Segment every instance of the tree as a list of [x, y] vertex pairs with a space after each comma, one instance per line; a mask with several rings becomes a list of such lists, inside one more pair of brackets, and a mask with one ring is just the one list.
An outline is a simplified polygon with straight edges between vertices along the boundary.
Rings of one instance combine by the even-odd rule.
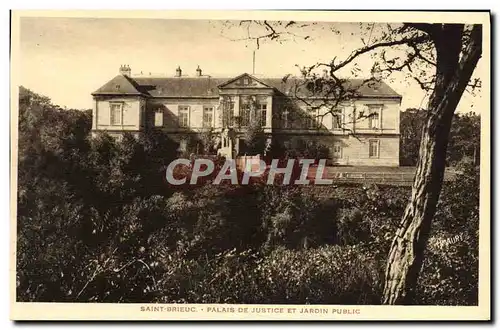
[[[450, 132], [449, 145], [447, 149], [446, 162], [447, 166], [457, 166], [462, 160], [469, 161], [475, 165], [479, 164], [480, 136], [481, 136], [480, 127], [480, 116], [472, 112], [464, 114], [455, 114], [452, 123]], [[426, 119], [427, 111], [423, 109], [408, 109], [401, 113], [400, 128], [400, 164], [406, 166], [415, 166], [418, 160], [420, 143], [423, 127]]]
[[[374, 59], [371, 78], [366, 80], [366, 84], [375, 79], [386, 78], [394, 72], [407, 72], [408, 76], [416, 80], [423, 89], [430, 93], [425, 123], [423, 127], [418, 161], [411, 196], [390, 249], [386, 268], [383, 304], [412, 304], [414, 300], [414, 291], [423, 259], [423, 255], [442, 186], [448, 142], [453, 115], [462, 96], [467, 87], [475, 88], [480, 86], [479, 78], [471, 82], [472, 75], [482, 54], [482, 25], [408, 23], [394, 25], [388, 24], [360, 24], [362, 31], [368, 31], [369, 35], [361, 35], [362, 46], [352, 51], [345, 59], [339, 61], [335, 55], [329, 63], [317, 63], [301, 69], [307, 90], [329, 96], [332, 112], [341, 101], [356, 97], [355, 89], [347, 83], [347, 79], [342, 79], [339, 74], [350, 68], [353, 76], [359, 70], [356, 61], [366, 54], [371, 54]], [[243, 21], [235, 25], [245, 29], [246, 37], [239, 39], [255, 41], [258, 48], [262, 41], [268, 40], [281, 42], [287, 39], [298, 37], [307, 25], [295, 22]], [[319, 68], [326, 68], [328, 76], [319, 76], [313, 71]], [[251, 31], [252, 25], [257, 31]], [[339, 31], [332, 29], [335, 34]]]
[[417, 163], [419, 155], [419, 150], [422, 130], [426, 117], [426, 110], [420, 109], [408, 109], [400, 114], [400, 165], [407, 166], [415, 166]]
[[386, 279], [384, 291], [384, 303], [412, 303], [414, 294], [414, 290], [423, 259], [423, 254], [441, 190], [444, 173], [448, 139], [454, 112], [468, 84], [482, 53], [482, 25], [474, 25], [467, 34], [464, 25], [458, 24], [419, 24], [414, 27], [427, 33], [431, 39], [436, 50], [436, 66], [434, 87], [428, 103], [429, 114], [423, 130], [423, 134], [420, 146], [420, 154], [410, 200], [390, 250], [386, 273]]
[[265, 139], [266, 139], [264, 131], [262, 124], [262, 113], [258, 109], [257, 105], [258, 105], [256, 98], [250, 98], [245, 101], [245, 108], [243, 109], [243, 113], [241, 117], [241, 125], [243, 129], [243, 138], [245, 141], [246, 147], [244, 152], [252, 154], [263, 154], [265, 147]]
[[456, 114], [453, 120], [450, 133], [450, 145], [448, 149], [447, 160], [447, 164], [454, 166], [464, 159], [469, 159], [473, 165], [478, 165], [480, 160], [480, 150], [481, 124], [480, 115], [471, 112], [462, 115]]
[[209, 128], [204, 128], [200, 134], [199, 133], [199, 138], [203, 148], [203, 153], [207, 155], [210, 154], [214, 154], [217, 146], [216, 135], [212, 127], [207, 127]]

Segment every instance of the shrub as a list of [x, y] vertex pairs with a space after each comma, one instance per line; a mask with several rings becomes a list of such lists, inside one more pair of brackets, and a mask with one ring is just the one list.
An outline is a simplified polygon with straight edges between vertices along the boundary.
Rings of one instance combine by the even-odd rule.
[[264, 256], [247, 251], [242, 252], [228, 251], [217, 255], [213, 258], [187, 261], [182, 258], [178, 260], [174, 258], [166, 260], [164, 276], [157, 282], [162, 283], [161, 302], [168, 303], [176, 302], [211, 303], [284, 304], [374, 304], [379, 303], [381, 284], [381, 273], [378, 264], [369, 255], [361, 253], [354, 247], [325, 246], [321, 248], [297, 251], [279, 248]]
[[283, 246], [290, 248], [303, 248], [314, 247], [334, 242], [336, 235], [336, 221], [337, 205], [334, 200], [323, 200], [312, 194], [304, 194], [302, 188], [298, 187], [266, 187], [261, 202], [264, 208], [262, 219], [262, 224], [267, 236], [266, 241], [266, 247]]
[[419, 304], [436, 305], [478, 305], [478, 273], [479, 269], [478, 246], [478, 237], [477, 232], [468, 232], [453, 236], [448, 233], [440, 232], [442, 233], [435, 233], [431, 240], [425, 255], [423, 266], [417, 289], [418, 295], [418, 300]]
[[260, 223], [260, 206], [253, 195], [256, 188], [252, 186], [207, 185], [194, 190], [190, 193], [175, 193], [168, 201], [169, 212], [172, 223], [177, 224], [178, 228], [184, 232], [183, 248], [190, 251], [190, 256], [195, 257], [201, 255], [206, 255], [210, 256], [225, 250], [230, 250], [234, 248], [241, 250], [252, 248], [258, 248], [262, 243]]
[[464, 162], [458, 167], [459, 173], [453, 181], [445, 183], [437, 209], [436, 216], [431, 232], [428, 248], [425, 255], [423, 267], [418, 285], [418, 294], [419, 302], [423, 304], [456, 305], [477, 305], [478, 301], [479, 234], [479, 170], [471, 163]]
[[355, 247], [325, 246], [319, 248], [296, 251], [279, 248], [274, 251], [257, 266], [256, 272], [260, 281], [262, 300], [253, 303], [282, 303], [305, 304], [374, 304], [379, 303], [381, 279], [382, 280], [379, 266], [376, 261]]

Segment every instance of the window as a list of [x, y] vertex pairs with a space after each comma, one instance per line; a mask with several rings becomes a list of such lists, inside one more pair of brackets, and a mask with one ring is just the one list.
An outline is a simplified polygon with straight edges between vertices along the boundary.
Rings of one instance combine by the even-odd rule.
[[214, 108], [212, 107], [204, 107], [203, 112], [203, 127], [207, 128], [213, 126], [213, 118]]
[[378, 158], [379, 156], [379, 140], [369, 140], [369, 157], [372, 158]]
[[342, 115], [339, 113], [333, 113], [332, 116], [332, 129], [341, 129], [343, 124]]
[[110, 103], [110, 121], [111, 125], [120, 125], [122, 124], [123, 110], [123, 104], [121, 103]]
[[234, 100], [228, 98], [224, 100], [222, 105], [223, 107], [223, 114], [222, 123], [223, 127], [229, 127], [234, 125], [234, 109], [235, 105]]
[[308, 108], [307, 111], [306, 124], [306, 128], [311, 129], [316, 129], [318, 128], [317, 113], [317, 109], [312, 108]]
[[162, 127], [163, 125], [163, 113], [162, 109], [158, 109], [155, 111], [154, 122], [154, 126], [157, 127]]
[[282, 113], [282, 128], [289, 128], [289, 112], [286, 108]]
[[241, 126], [245, 127], [249, 126], [250, 123], [252, 118], [251, 117], [251, 113], [250, 104], [246, 103], [242, 103], [240, 109], [241, 122]]
[[249, 83], [249, 79], [247, 78], [243, 78], [242, 83], [244, 85], [248, 85]]
[[265, 127], [267, 122], [267, 104], [263, 103], [261, 104], [259, 104], [260, 120], [262, 128], [263, 127]]
[[334, 142], [333, 149], [333, 158], [342, 158], [342, 147], [341, 142]]
[[369, 106], [369, 128], [372, 129], [379, 129], [380, 127], [380, 117], [381, 107], [379, 106]]
[[179, 106], [178, 113], [178, 118], [179, 126], [182, 127], [188, 127], [189, 125], [189, 107], [187, 106]]
[[256, 109], [252, 107], [252, 104], [248, 103], [242, 103], [240, 108], [241, 122], [241, 126], [244, 127], [250, 126], [252, 124], [260, 124], [261, 127], [265, 127], [267, 122], [266, 118], [267, 114], [267, 104], [263, 103], [257, 104]]

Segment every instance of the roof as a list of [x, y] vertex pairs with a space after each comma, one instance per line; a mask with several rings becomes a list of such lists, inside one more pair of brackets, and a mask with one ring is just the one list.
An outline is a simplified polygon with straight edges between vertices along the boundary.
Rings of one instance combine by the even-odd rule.
[[144, 77], [133, 78], [143, 89], [145, 92], [154, 97], [218, 97], [219, 93], [218, 86], [228, 80], [227, 78], [213, 78], [205, 76], [200, 77], [183, 77], [161, 78], [142, 78]]
[[[91, 95], [141, 95], [159, 98], [219, 98], [219, 89], [223, 89], [239, 78], [247, 75], [252, 79], [259, 83], [260, 88], [272, 88], [286, 95], [295, 90], [295, 86], [299, 86], [304, 80], [293, 78], [286, 79], [282, 78], [257, 78], [247, 74], [242, 74], [237, 77], [227, 78], [216, 78], [208, 76], [194, 77], [131, 77], [120, 75], [117, 76], [93, 93]], [[355, 89], [361, 96], [368, 97], [402, 98], [396, 92], [383, 81], [372, 81], [368, 82], [362, 79], [351, 79], [346, 82], [347, 87]], [[298, 96], [305, 97], [315, 96], [308, 91], [305, 87], [300, 87], [296, 92]]]
[[104, 85], [91, 94], [94, 95], [144, 95], [144, 93], [139, 90], [143, 89], [131, 78], [127, 76], [121, 74], [116, 76]]

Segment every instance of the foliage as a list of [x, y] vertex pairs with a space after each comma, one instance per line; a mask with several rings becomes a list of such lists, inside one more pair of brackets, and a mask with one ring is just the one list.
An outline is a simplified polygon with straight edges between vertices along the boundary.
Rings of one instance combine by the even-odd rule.
[[279, 248], [266, 255], [245, 251], [237, 252], [233, 250], [218, 254], [209, 259], [188, 260], [177, 255], [169, 256], [163, 276], [158, 282], [163, 284], [160, 302], [227, 303], [265, 303], [269, 304], [293, 302], [299, 304], [377, 304], [380, 293], [381, 275], [378, 271], [377, 264], [370, 256], [349, 247], [327, 246], [320, 248], [297, 251]]
[[480, 115], [473, 112], [471, 112], [461, 115], [455, 114], [450, 133], [450, 140], [447, 151], [447, 162], [451, 165], [457, 165], [463, 158], [471, 158], [474, 165], [479, 165], [480, 156], [481, 120]]
[[400, 119], [400, 165], [405, 166], [416, 166], [418, 160], [420, 144], [422, 132], [422, 128], [424, 125], [427, 113], [424, 109], [408, 109], [405, 111], [401, 112]]
[[300, 158], [313, 159], [317, 161], [321, 159], [330, 159], [330, 151], [328, 146], [315, 140], [307, 140], [300, 137], [282, 138], [278, 136], [273, 138], [272, 149], [273, 157], [278, 158], [278, 157], [285, 158]]
[[[452, 123], [446, 157], [446, 161], [448, 165], [453, 166], [457, 165], [463, 158], [471, 158], [475, 165], [479, 165], [480, 155], [480, 115], [471, 112], [464, 114], [455, 114]], [[427, 117], [427, 111], [420, 109], [408, 109], [401, 113], [400, 132], [401, 130], [400, 151], [400, 164], [404, 166], [415, 166], [419, 157], [419, 152], [422, 129]]]
[[419, 289], [421, 293], [421, 303], [426, 304], [455, 305], [477, 305], [478, 301], [479, 240], [479, 168], [470, 163], [458, 165], [460, 171], [455, 180], [444, 186], [442, 196], [439, 203], [432, 236], [423, 266], [423, 275], [419, 283]]
[[214, 133], [213, 128], [211, 127], [203, 130], [199, 135], [199, 139], [201, 144], [203, 148], [203, 153], [206, 155], [211, 155], [216, 154], [217, 138], [218, 135]]
[[274, 187], [265, 189], [262, 201], [264, 207], [262, 218], [263, 227], [267, 234], [266, 247], [283, 246], [290, 248], [307, 248], [335, 242], [336, 225], [335, 221], [337, 209], [337, 206], [334, 200], [327, 201], [323, 201], [313, 194], [308, 194], [304, 195], [302, 189], [295, 187], [285, 187], [281, 189]]

